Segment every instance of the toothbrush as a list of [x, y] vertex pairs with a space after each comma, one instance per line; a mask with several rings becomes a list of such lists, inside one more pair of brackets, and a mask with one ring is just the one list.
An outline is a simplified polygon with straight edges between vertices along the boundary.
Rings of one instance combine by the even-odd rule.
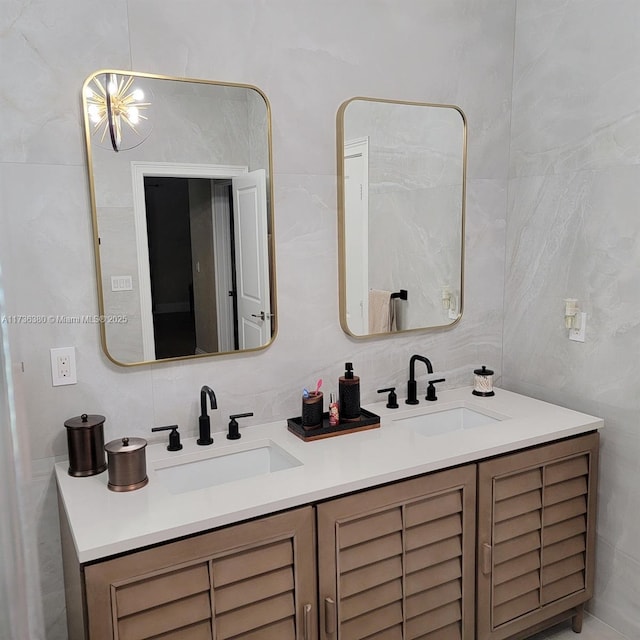
[[318, 379], [316, 388], [315, 393], [316, 396], [318, 394], [323, 383], [323, 381], [321, 377], [320, 379]]

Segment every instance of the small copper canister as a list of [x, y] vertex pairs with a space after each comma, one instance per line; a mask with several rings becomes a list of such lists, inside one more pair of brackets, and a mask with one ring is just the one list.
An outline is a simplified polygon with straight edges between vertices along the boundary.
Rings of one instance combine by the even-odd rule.
[[146, 470], [146, 451], [147, 442], [144, 438], [130, 437], [122, 437], [106, 444], [105, 448], [108, 457], [109, 471], [108, 489], [118, 492], [130, 491], [144, 487], [148, 482]]
[[64, 424], [67, 431], [67, 437], [69, 460], [68, 474], [75, 477], [84, 477], [99, 474], [107, 468], [107, 464], [105, 460], [103, 427], [105, 420], [105, 416], [97, 415], [81, 414], [83, 415], [68, 419]]

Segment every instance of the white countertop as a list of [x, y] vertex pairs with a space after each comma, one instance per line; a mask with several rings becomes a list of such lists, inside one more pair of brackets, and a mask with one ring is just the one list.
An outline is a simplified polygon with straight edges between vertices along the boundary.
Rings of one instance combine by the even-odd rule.
[[[438, 400], [411, 407], [399, 398], [400, 408], [391, 411], [382, 402], [364, 407], [381, 416], [380, 428], [305, 443], [287, 430], [286, 420], [240, 429], [243, 438], [235, 442], [226, 439], [225, 433], [213, 432], [214, 444], [208, 447], [197, 446], [194, 439], [183, 439], [183, 451], [167, 452], [165, 443], [149, 445], [146, 450], [148, 485], [135, 491], [117, 493], [107, 489], [108, 472], [84, 478], [70, 477], [67, 462], [57, 463], [55, 470], [60, 496], [68, 517], [79, 561], [83, 563], [277, 511], [321, 500], [342, 494], [602, 428], [601, 419], [500, 389], [490, 398], [472, 396], [470, 387], [438, 392]], [[179, 462], [268, 443], [279, 445], [303, 464], [293, 468], [177, 494], [171, 493], [160, 480], [156, 468], [171, 462]], [[394, 419], [441, 410], [463, 406], [505, 419], [482, 426], [429, 437], [420, 436]]]

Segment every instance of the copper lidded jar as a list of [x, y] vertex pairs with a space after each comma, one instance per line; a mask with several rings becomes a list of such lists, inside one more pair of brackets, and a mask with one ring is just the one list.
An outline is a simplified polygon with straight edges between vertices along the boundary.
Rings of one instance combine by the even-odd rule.
[[122, 437], [122, 438], [111, 441], [104, 446], [108, 456], [109, 474], [108, 489], [118, 492], [130, 491], [144, 487], [148, 482], [146, 470], [146, 451], [147, 442], [144, 438], [130, 437]]
[[64, 424], [66, 428], [69, 459], [69, 475], [76, 477], [84, 477], [99, 474], [107, 468], [107, 464], [105, 460], [103, 427], [105, 420], [105, 416], [97, 415], [81, 414], [83, 415], [68, 419]]

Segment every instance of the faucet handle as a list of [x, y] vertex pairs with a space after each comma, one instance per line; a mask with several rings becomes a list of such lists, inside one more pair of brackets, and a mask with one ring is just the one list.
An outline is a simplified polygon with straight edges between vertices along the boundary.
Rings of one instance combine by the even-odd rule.
[[388, 408], [395, 409], [399, 407], [397, 400], [397, 395], [395, 392], [395, 386], [390, 388], [380, 389], [376, 393], [389, 393], [386, 406]]
[[239, 427], [237, 420], [239, 418], [250, 417], [254, 415], [252, 412], [247, 413], [229, 415], [230, 421], [228, 426], [229, 430], [227, 436], [228, 439], [235, 440], [240, 438]]
[[182, 449], [183, 447], [180, 441], [180, 435], [178, 431], [179, 425], [167, 425], [169, 426], [154, 427], [150, 430], [153, 432], [163, 431], [167, 430], [171, 430], [171, 433], [169, 435], [169, 444], [167, 447], [167, 451], [177, 451]]
[[424, 398], [428, 401], [436, 401], [437, 399], [435, 386], [434, 385], [441, 382], [443, 382], [446, 380], [443, 378], [441, 379], [436, 379], [428, 381], [427, 394]]

